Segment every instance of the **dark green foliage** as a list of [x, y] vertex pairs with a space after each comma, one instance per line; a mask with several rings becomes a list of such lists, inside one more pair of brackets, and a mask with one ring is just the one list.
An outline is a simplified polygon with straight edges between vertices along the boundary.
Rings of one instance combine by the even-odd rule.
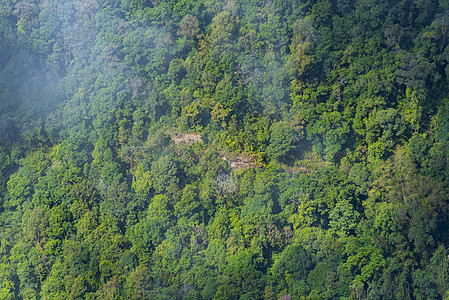
[[365, 1], [331, 0], [296, 1], [136, 0], [108, 1], [0, 0], [0, 299], [446, 299], [449, 295], [449, 214], [449, 108], [448, 101], [449, 49], [449, 1]]
[[178, 163], [174, 155], [166, 155], [160, 157], [152, 166], [150, 172], [151, 177], [153, 182], [153, 187], [157, 194], [161, 194], [166, 193], [168, 188], [171, 186], [177, 185], [179, 182], [179, 175]]
[[280, 159], [284, 158], [291, 150], [294, 146], [296, 138], [295, 133], [291, 126], [287, 124], [278, 122], [280, 123], [274, 123], [270, 128], [270, 137], [269, 144], [266, 149], [267, 155], [275, 159]]
[[3, 146], [8, 146], [16, 140], [19, 132], [12, 119], [6, 115], [4, 115], [0, 117], [0, 144]]
[[306, 283], [307, 274], [312, 268], [312, 264], [308, 254], [301, 246], [294, 246], [290, 245], [284, 250], [273, 266], [272, 272], [274, 277], [279, 280], [278, 287], [280, 288], [285, 287], [289, 294], [291, 294], [295, 297], [300, 297], [306, 295], [310, 292], [310, 288]]

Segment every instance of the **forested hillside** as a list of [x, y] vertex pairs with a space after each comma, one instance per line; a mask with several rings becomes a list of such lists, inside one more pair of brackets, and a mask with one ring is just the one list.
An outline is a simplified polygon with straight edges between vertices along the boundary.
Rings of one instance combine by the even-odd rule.
[[115, 0], [0, 0], [0, 299], [426, 299], [449, 299], [449, 0], [441, 0]]

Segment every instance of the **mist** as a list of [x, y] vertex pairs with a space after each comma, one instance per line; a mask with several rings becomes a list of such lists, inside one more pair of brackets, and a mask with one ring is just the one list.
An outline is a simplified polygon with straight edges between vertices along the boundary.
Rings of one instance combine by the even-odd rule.
[[[175, 23], [164, 15], [154, 17], [147, 14], [158, 12], [166, 4], [147, 3], [145, 7], [126, 2], [102, 1], [47, 1], [35, 1], [3, 2], [1, 19], [2, 57], [0, 73], [2, 114], [12, 116], [21, 131], [28, 131], [34, 126], [45, 126], [46, 133], [54, 144], [58, 137], [67, 137], [70, 132], [82, 124], [93, 126], [99, 135], [104, 134], [104, 127], [114, 116], [117, 109], [131, 102], [136, 107], [144, 107], [151, 119], [156, 120], [169, 111], [176, 111], [180, 102], [157, 91], [162, 81], [166, 87], [171, 81], [166, 75], [172, 59], [186, 60], [202, 39], [216, 45], [211, 51], [217, 53], [219, 61], [232, 59], [230, 73], [235, 75], [232, 80], [238, 88], [251, 96], [238, 105], [222, 104], [239, 113], [242, 119], [245, 111], [250, 109], [262, 114], [262, 107], [272, 107], [273, 112], [288, 102], [289, 71], [285, 66], [284, 57], [289, 51], [288, 35], [293, 33], [291, 28], [276, 28], [280, 17], [273, 3], [269, 3], [241, 11], [237, 3], [222, 4], [221, 10], [231, 16], [231, 31], [227, 33], [218, 27], [210, 32], [206, 22], [215, 23], [211, 15], [218, 5], [210, 3], [181, 9], [194, 9], [189, 13], [197, 13], [196, 22], [202, 29], [189, 32], [182, 17], [175, 17]], [[251, 29], [244, 35], [238, 34], [239, 17], [247, 17]], [[203, 114], [207, 115], [214, 107], [202, 107]], [[269, 27], [265, 40], [257, 37]], [[177, 16], [179, 8], [171, 8], [172, 15]], [[134, 13], [140, 8], [139, 15]], [[203, 126], [207, 120], [202, 119]], [[95, 120], [92, 124], [87, 120]]]

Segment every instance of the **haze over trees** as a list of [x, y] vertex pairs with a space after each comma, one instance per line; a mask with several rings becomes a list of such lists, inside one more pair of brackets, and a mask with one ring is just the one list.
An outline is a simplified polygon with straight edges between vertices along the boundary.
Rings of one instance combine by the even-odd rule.
[[426, 299], [449, 299], [449, 89], [449, 1], [420, 0], [371, 1], [328, 0], [324, 1], [188, 0], [1, 0], [0, 5], [0, 299]]

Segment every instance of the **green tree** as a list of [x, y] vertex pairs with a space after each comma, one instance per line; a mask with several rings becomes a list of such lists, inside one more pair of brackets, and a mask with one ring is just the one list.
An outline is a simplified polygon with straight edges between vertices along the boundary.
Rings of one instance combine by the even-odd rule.
[[157, 194], [161, 194], [165, 193], [170, 185], [175, 185], [179, 184], [179, 169], [178, 162], [175, 156], [171, 155], [164, 155], [159, 158], [151, 167], [150, 173], [153, 184], [154, 189]]
[[270, 130], [270, 137], [269, 144], [266, 149], [267, 155], [277, 160], [281, 160], [286, 158], [289, 153], [293, 148], [295, 144], [297, 137], [293, 128], [287, 124], [280, 122], [276, 122], [271, 125]]

